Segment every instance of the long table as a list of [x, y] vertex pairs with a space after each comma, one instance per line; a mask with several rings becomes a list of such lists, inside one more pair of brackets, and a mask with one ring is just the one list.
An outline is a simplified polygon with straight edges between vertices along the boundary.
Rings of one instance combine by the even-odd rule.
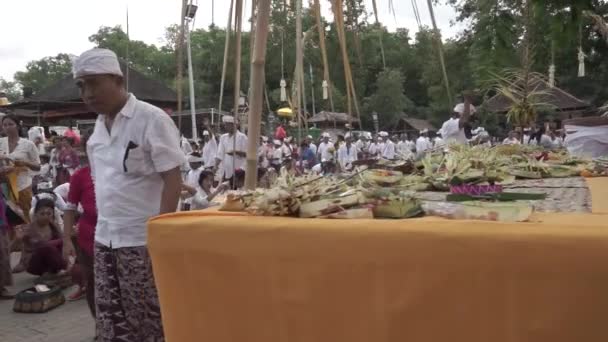
[[221, 212], [190, 212], [159, 217], [150, 222], [148, 241], [161, 303], [166, 341], [328, 342], [389, 341], [439, 342], [608, 341], [608, 177], [588, 180], [593, 199], [593, 214], [535, 214], [532, 222], [518, 224], [478, 221], [453, 221], [430, 217], [405, 220], [334, 220], [257, 217]]

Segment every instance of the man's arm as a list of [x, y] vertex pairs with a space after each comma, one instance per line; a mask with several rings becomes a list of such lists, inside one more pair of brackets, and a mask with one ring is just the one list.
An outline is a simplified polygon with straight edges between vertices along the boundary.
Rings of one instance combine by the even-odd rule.
[[160, 173], [162, 179], [164, 184], [162, 192], [160, 207], [160, 214], [171, 213], [176, 211], [180, 195], [182, 183], [181, 176], [180, 168], [176, 167], [168, 171]]
[[471, 95], [465, 92], [464, 97], [464, 112], [461, 116], [460, 120], [459, 121], [459, 128], [462, 129], [468, 122], [470, 118], [471, 97]]

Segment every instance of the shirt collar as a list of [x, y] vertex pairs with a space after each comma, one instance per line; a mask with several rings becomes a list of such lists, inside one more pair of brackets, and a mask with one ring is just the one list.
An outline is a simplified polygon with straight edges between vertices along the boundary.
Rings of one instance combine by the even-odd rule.
[[129, 93], [127, 101], [123, 107], [119, 112], [119, 114], [125, 117], [129, 118], [133, 118], [136, 112], [135, 109], [135, 104], [137, 103], [137, 99], [136, 98], [133, 94]]

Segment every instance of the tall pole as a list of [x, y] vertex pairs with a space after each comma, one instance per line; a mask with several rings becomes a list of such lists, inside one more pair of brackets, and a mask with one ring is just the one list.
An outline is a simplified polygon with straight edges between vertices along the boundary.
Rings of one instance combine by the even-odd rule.
[[257, 176], [257, 163], [258, 143], [260, 135], [261, 125], [261, 120], [264, 97], [264, 89], [265, 61], [270, 11], [270, 6], [271, 0], [257, 0], [257, 13], [254, 46], [252, 61], [252, 72], [250, 82], [251, 93], [250, 106], [250, 110], [248, 120], [248, 125], [249, 129], [248, 133], [247, 166], [245, 182], [246, 189], [253, 190], [256, 188]]
[[[242, 15], [243, 0], [236, 0], [235, 17], [235, 73], [234, 96], [234, 108], [233, 117], [234, 121], [233, 144], [232, 152], [236, 152], [236, 146], [238, 127], [239, 122], [237, 120], [239, 110], [241, 79], [241, 51]], [[236, 160], [236, 155], [233, 154], [233, 182], [232, 187], [235, 187]]]
[[301, 0], [296, 0], [296, 96], [298, 123], [298, 140], [301, 141], [302, 139], [302, 134], [301, 129], [303, 117], [303, 110], [305, 113], [305, 108], [303, 108], [303, 103], [302, 96], [303, 98], [302, 66], [303, 62], [302, 49], [302, 27], [301, 10], [302, 4]]
[[181, 135], [182, 129], [182, 118], [181, 114], [182, 108], [182, 101], [183, 97], [182, 93], [183, 89], [182, 85], [183, 63], [183, 47], [184, 35], [185, 17], [185, 13], [187, 5], [187, 0], [182, 0], [182, 8], [180, 22], [181, 22], [178, 36], [177, 45], [177, 73], [176, 77], [177, 99], [178, 124], [178, 128]]
[[252, 0], [251, 8], [250, 29], [250, 52], [249, 56], [250, 60], [249, 81], [248, 98], [251, 98], [252, 93], [251, 84], [251, 79], [253, 71], [253, 64], [251, 63], [253, 59], [254, 43], [254, 38], [255, 38], [254, 34], [256, 29], [255, 23], [257, 0]]
[[433, 0], [427, 0], [428, 7], [434, 31], [434, 34], [438, 50], [439, 57], [442, 70], [443, 77], [449, 106], [451, 107], [452, 103], [452, 99], [446, 67], [444, 58], [442, 41], [441, 40], [441, 35], [436, 23], [432, 1]]
[[314, 0], [315, 14], [316, 21], [322, 57], [323, 65], [323, 75], [324, 79], [327, 83], [328, 89], [328, 99], [330, 104], [330, 108], [333, 113], [335, 111], [334, 106], [332, 94], [332, 85], [330, 81], [329, 72], [329, 66], [326, 47], [325, 41], [325, 37], [324, 26], [322, 25], [320, 9], [320, 4], [319, 0]]
[[130, 41], [129, 20], [129, 16], [128, 7], [127, 5], [126, 14], [126, 31], [127, 36], [126, 51], [126, 62], [125, 83], [126, 91], [129, 92], [129, 49]]
[[314, 86], [313, 69], [311, 64], [309, 64], [309, 68], [311, 87], [311, 94], [312, 106], [313, 116], [317, 115], [316, 114], [315, 96], [314, 91], [315, 90]]
[[378, 12], [377, 7], [376, 0], [372, 0], [373, 9], [375, 18], [375, 23], [377, 27], [378, 31], [379, 45], [380, 45], [381, 55], [383, 66], [384, 69], [386, 69], [386, 61], [384, 48], [383, 43], [383, 39], [382, 28], [379, 21], [378, 16]]
[[192, 58], [191, 45], [191, 30], [190, 25], [188, 25], [187, 32], [187, 46], [188, 62], [189, 84], [190, 104], [191, 114], [192, 134], [192, 138], [195, 142], [198, 141], [196, 119], [195, 96], [193, 74]]
[[[221, 82], [218, 109], [221, 113], [222, 110], [223, 98], [225, 82], [227, 67], [229, 48], [232, 20], [233, 12], [234, 0], [231, 0], [229, 11], [228, 22], [226, 29], [225, 43], [223, 60]], [[212, 116], [212, 125], [214, 124]]]

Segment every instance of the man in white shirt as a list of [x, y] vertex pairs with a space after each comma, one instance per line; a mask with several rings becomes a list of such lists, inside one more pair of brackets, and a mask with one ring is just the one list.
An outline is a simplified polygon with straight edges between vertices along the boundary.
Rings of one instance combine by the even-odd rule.
[[363, 156], [364, 155], [368, 153], [369, 145], [369, 141], [368, 137], [364, 134], [361, 134], [358, 140], [354, 144], [358, 151], [359, 154], [360, 152]]
[[275, 139], [273, 142], [273, 148], [271, 152], [270, 153], [270, 165], [274, 167], [278, 173], [282, 165], [284, 157], [283, 152], [282, 146], [283, 146], [282, 142], [279, 140]]
[[203, 130], [203, 140], [204, 144], [202, 150], [203, 165], [205, 169], [209, 169], [215, 167], [215, 160], [217, 153], [218, 148], [217, 143], [215, 136], [211, 134], [209, 130]]
[[160, 308], [147, 246], [147, 222], [151, 217], [176, 211], [182, 182], [180, 168], [186, 159], [180, 147], [180, 135], [173, 121], [163, 110], [137, 99], [125, 90], [125, 82], [116, 55], [108, 49], [93, 49], [83, 53], [73, 62], [73, 73], [82, 98], [92, 111], [99, 113], [93, 133], [88, 142], [87, 146], [92, 176], [94, 180], [98, 218], [95, 235], [95, 294], [97, 327], [100, 341], [164, 341]]
[[248, 143], [247, 136], [238, 130], [232, 116], [225, 115], [222, 119], [225, 129], [228, 133], [223, 134], [220, 138], [218, 148], [218, 152], [216, 156], [216, 168], [220, 166], [221, 163], [220, 175], [224, 181], [230, 181], [231, 187], [233, 190], [235, 186], [235, 182], [233, 181], [234, 171], [238, 169], [245, 169], [247, 144]]
[[428, 129], [424, 129], [420, 131], [420, 136], [417, 138], [416, 143], [416, 155], [418, 159], [423, 158], [426, 154], [429, 151], [433, 149], [432, 145], [428, 139]]
[[323, 140], [319, 145], [317, 151], [317, 159], [320, 160], [330, 160], [334, 158], [334, 153], [331, 151], [336, 149], [335, 148], [331, 142], [329, 141], [330, 137], [329, 133], [323, 133], [322, 138], [323, 136]]
[[457, 104], [454, 109], [451, 118], [444, 123], [441, 129], [443, 139], [447, 145], [454, 144], [466, 144], [467, 140], [464, 129], [465, 126], [469, 120], [471, 114], [475, 112], [475, 107], [472, 106], [469, 94], [464, 94], [464, 103]]
[[413, 158], [413, 156], [412, 151], [411, 151], [407, 141], [407, 136], [406, 134], [402, 134], [400, 140], [396, 145], [396, 155], [397, 159], [404, 160], [408, 160]]
[[399, 140], [396, 146], [396, 150], [399, 155], [403, 154], [405, 150], [408, 150], [408, 147], [406, 142], [407, 138], [408, 137], [404, 134], [402, 134], [399, 138]]
[[411, 139], [410, 135], [406, 134], [405, 135], [406, 139], [405, 142], [406, 146], [409, 150], [411, 152], [415, 152], [416, 146], [415, 141]]
[[318, 150], [318, 148], [316, 144], [314, 144], [314, 140], [312, 136], [310, 135], [308, 135], [307, 138], [307, 142], [309, 146], [309, 147], [316, 157]]
[[345, 139], [345, 144], [338, 148], [338, 162], [340, 166], [343, 171], [350, 171], [353, 167], [352, 163], [357, 160], [357, 148], [352, 144], [352, 140], [349, 134]]
[[187, 155], [191, 154], [193, 151], [192, 145], [191, 144], [187, 138], [182, 135], [181, 139], [180, 140], [180, 147], [186, 156]]
[[380, 155], [383, 159], [394, 160], [396, 152], [395, 153], [396, 147], [396, 146], [392, 140], [390, 138], [388, 133], [386, 132], [380, 132], [379, 134], [382, 139], [382, 143], [379, 146], [379, 151]]
[[519, 145], [520, 143], [520, 141], [518, 137], [518, 133], [515, 131], [510, 131], [508, 137], [503, 140], [503, 144], [506, 145]]

